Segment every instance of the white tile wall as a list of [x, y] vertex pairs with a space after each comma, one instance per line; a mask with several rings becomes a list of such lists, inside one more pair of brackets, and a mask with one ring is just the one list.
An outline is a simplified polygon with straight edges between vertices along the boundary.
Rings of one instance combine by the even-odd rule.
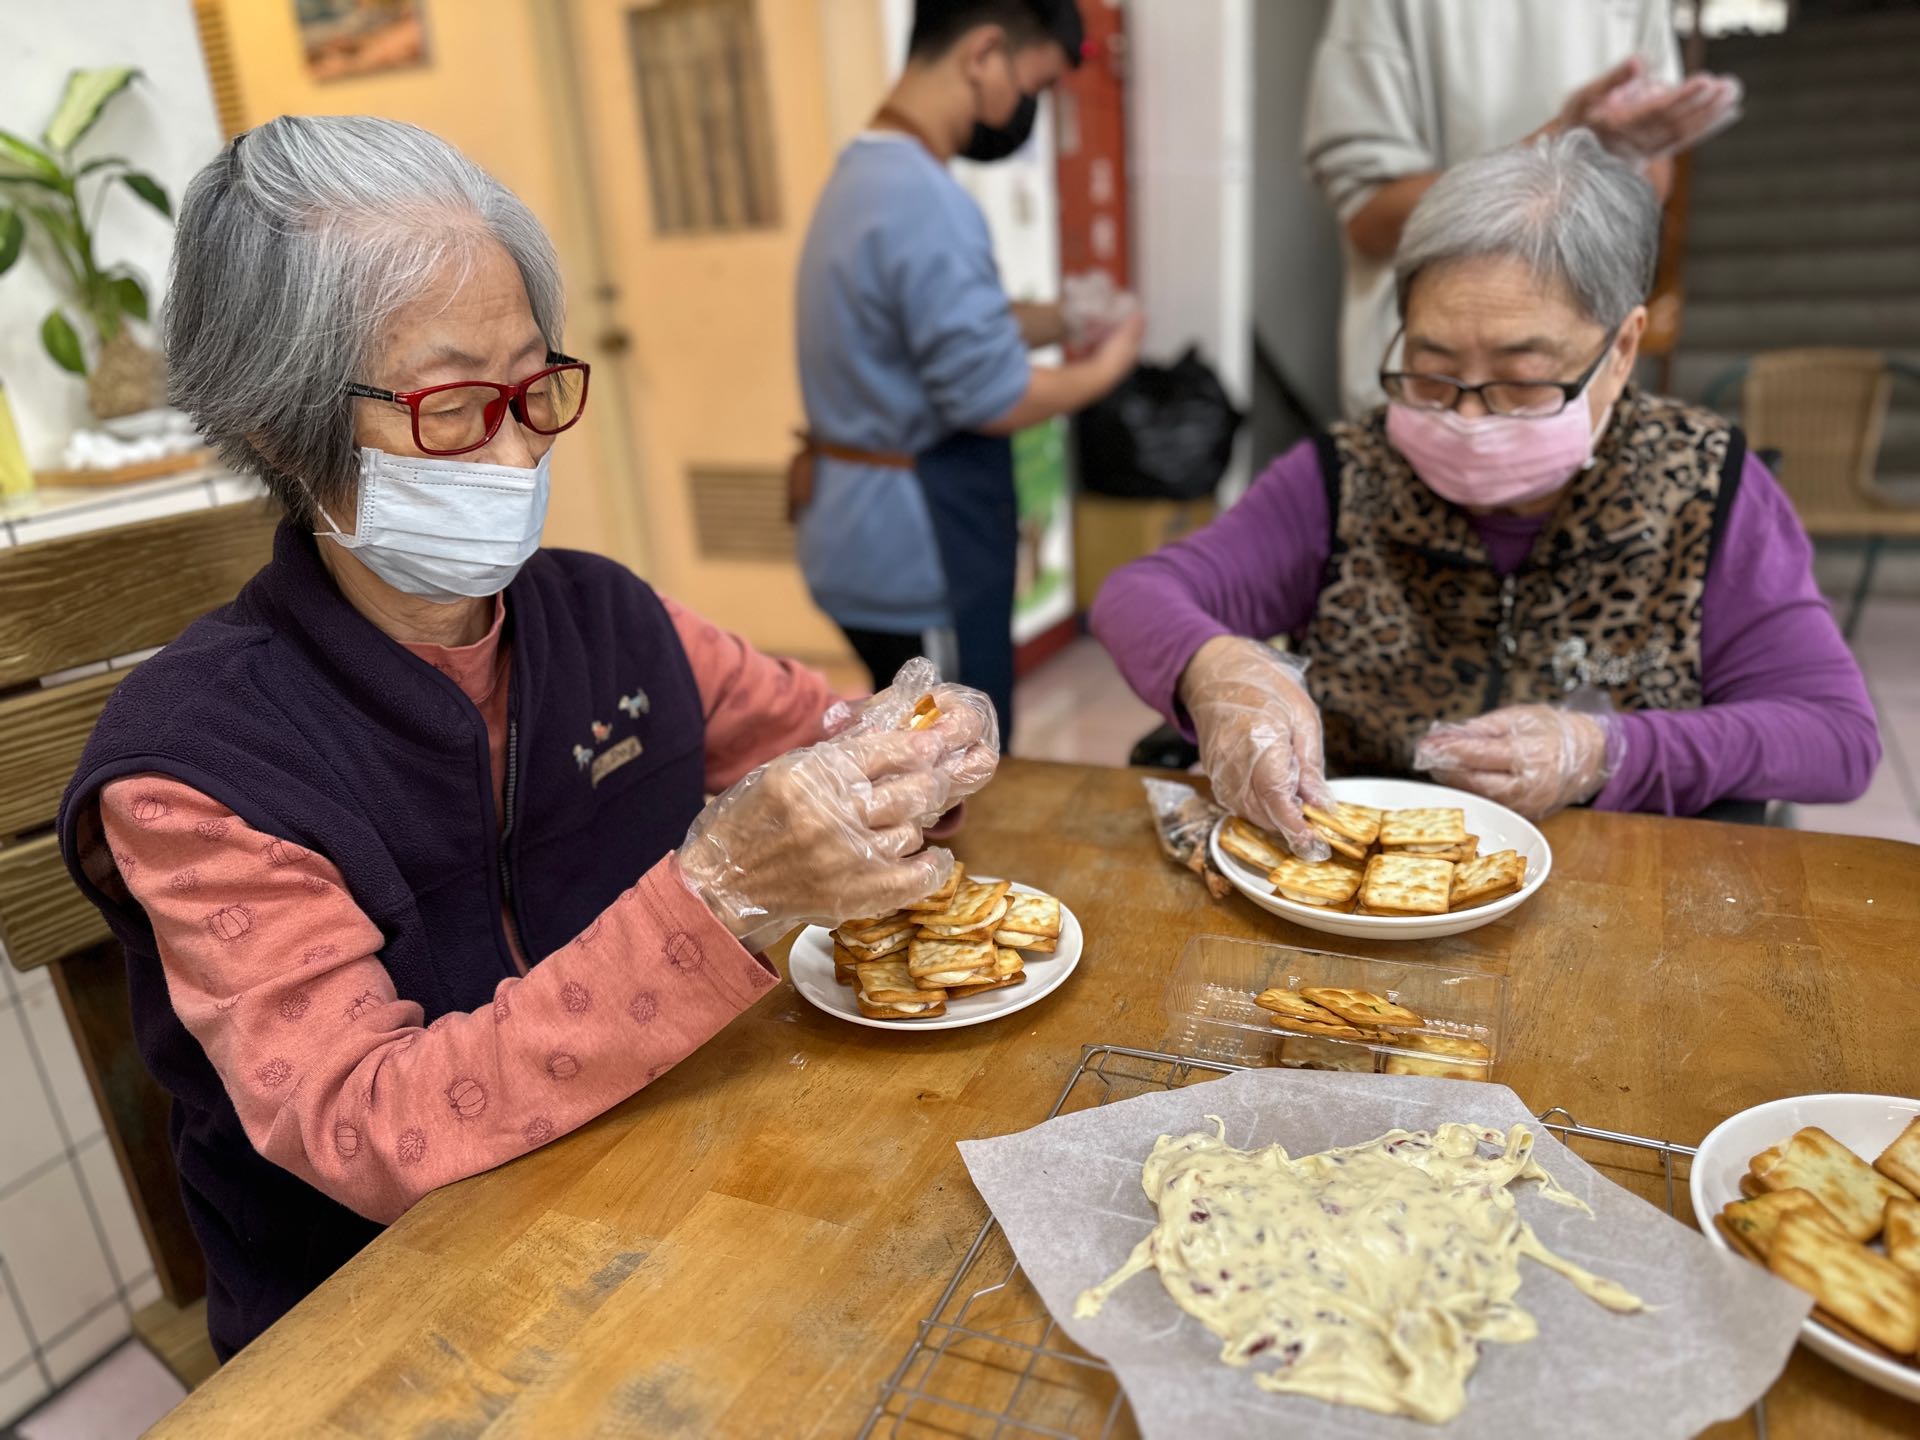
[[0, 949], [0, 1126], [0, 1429], [118, 1345], [130, 1333], [133, 1310], [159, 1296], [154, 1269], [51, 981], [44, 971], [16, 973]]

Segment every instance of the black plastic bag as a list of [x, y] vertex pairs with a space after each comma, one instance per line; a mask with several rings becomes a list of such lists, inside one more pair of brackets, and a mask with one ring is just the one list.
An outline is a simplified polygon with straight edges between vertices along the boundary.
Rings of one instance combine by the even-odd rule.
[[1113, 391], [1075, 417], [1075, 436], [1080, 480], [1083, 490], [1112, 497], [1193, 500], [1211, 495], [1230, 462], [1234, 437], [1244, 417], [1233, 405], [1215, 372], [1191, 346], [1171, 367], [1142, 364]]

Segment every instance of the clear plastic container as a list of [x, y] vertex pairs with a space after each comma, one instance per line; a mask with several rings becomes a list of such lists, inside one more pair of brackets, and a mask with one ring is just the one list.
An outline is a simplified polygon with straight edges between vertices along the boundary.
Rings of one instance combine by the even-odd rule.
[[[1376, 959], [1285, 945], [1203, 934], [1188, 941], [1165, 992], [1169, 1052], [1235, 1064], [1370, 1072], [1384, 1070], [1394, 1057], [1445, 1063], [1490, 1080], [1500, 1059], [1506, 988], [1504, 975], [1432, 963]], [[1271, 988], [1297, 991], [1309, 986], [1336, 986], [1368, 991], [1411, 1009], [1426, 1021], [1425, 1031], [1474, 1040], [1488, 1047], [1487, 1060], [1442, 1057], [1385, 1041], [1353, 1040], [1290, 1034], [1274, 1026], [1275, 1015], [1253, 1003], [1256, 995]]]

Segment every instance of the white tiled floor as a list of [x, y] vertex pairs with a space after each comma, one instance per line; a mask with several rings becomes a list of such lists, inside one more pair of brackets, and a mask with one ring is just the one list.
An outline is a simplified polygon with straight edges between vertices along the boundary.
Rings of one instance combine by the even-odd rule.
[[[1920, 600], [1875, 597], [1865, 609], [1853, 646], [1879, 711], [1884, 758], [1868, 793], [1849, 805], [1794, 807], [1785, 818], [1796, 827], [1920, 842]], [[1024, 757], [1097, 764], [1125, 765], [1131, 746], [1159, 723], [1159, 717], [1133, 695], [1100, 645], [1084, 636], [1023, 681], [1017, 688], [1015, 753]]]
[[16, 974], [0, 951], [0, 1086], [7, 1103], [0, 1110], [0, 1427], [82, 1372], [129, 1335], [133, 1310], [158, 1295], [154, 1270], [53, 987], [45, 971]]
[[66, 1392], [22, 1422], [17, 1432], [20, 1440], [132, 1440], [185, 1397], [185, 1389], [143, 1345], [128, 1341], [110, 1354]]

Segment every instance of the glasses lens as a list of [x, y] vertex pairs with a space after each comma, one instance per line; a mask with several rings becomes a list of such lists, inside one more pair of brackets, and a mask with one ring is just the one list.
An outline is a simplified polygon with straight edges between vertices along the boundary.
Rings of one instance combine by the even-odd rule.
[[1409, 373], [1388, 376], [1386, 388], [1390, 398], [1417, 408], [1440, 410], [1451, 408], [1457, 400], [1460, 392], [1456, 383], [1443, 377]]
[[453, 452], [478, 446], [484, 442], [494, 416], [493, 412], [501, 403], [499, 391], [487, 386], [455, 386], [422, 397], [418, 406], [418, 437], [423, 448], [431, 452]]
[[566, 366], [548, 373], [528, 388], [524, 401], [526, 418], [529, 427], [542, 433], [553, 433], [565, 428], [578, 419], [583, 407], [586, 390], [586, 373], [584, 367]]
[[1530, 418], [1544, 418], [1557, 414], [1566, 406], [1567, 398], [1563, 390], [1555, 385], [1504, 382], [1487, 386], [1483, 393], [1484, 401], [1492, 412], [1503, 415]]

